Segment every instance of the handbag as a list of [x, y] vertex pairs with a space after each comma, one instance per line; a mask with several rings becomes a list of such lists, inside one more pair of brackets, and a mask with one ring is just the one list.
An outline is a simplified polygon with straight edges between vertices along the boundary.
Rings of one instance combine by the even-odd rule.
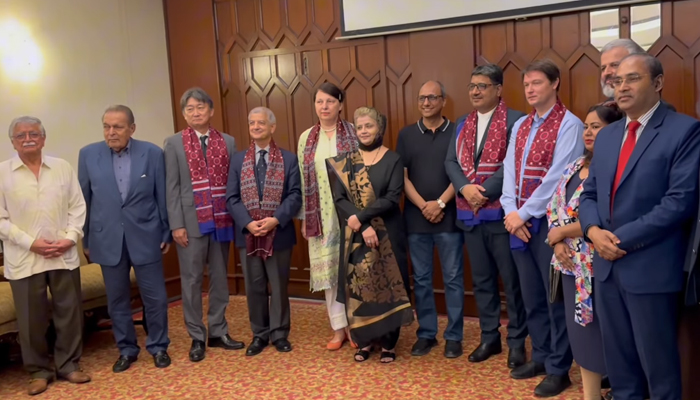
[[549, 275], [549, 300], [552, 304], [564, 301], [563, 300], [562, 276], [562, 272], [556, 269], [552, 266], [550, 266]]

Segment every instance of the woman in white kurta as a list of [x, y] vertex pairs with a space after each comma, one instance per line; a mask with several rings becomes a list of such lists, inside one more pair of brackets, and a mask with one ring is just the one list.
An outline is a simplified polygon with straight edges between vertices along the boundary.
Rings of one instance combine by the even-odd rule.
[[337, 302], [338, 268], [340, 261], [340, 227], [332, 196], [325, 163], [326, 159], [357, 150], [357, 141], [352, 125], [339, 117], [345, 95], [339, 88], [330, 83], [323, 83], [314, 95], [315, 108], [319, 119], [318, 123], [304, 132], [299, 139], [298, 152], [299, 167], [301, 171], [303, 192], [303, 202], [300, 218], [302, 222], [302, 234], [308, 241], [310, 265], [310, 288], [312, 292], [325, 291], [327, 309], [334, 335], [326, 347], [330, 350], [338, 350], [349, 337], [346, 330], [347, 322], [344, 304]]

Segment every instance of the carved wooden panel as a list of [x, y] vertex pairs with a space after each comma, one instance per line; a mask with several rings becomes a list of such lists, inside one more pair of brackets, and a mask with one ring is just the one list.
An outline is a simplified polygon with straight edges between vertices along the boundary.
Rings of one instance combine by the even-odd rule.
[[[393, 149], [399, 129], [419, 119], [416, 98], [420, 85], [428, 79], [438, 79], [445, 85], [448, 95], [445, 115], [453, 120], [471, 110], [467, 87], [471, 71], [477, 65], [492, 62], [502, 66], [505, 76], [504, 97], [510, 107], [527, 112], [529, 108], [523, 94], [521, 70], [534, 59], [550, 58], [561, 68], [561, 99], [572, 112], [583, 119], [588, 108], [603, 99], [599, 83], [599, 52], [591, 43], [591, 14], [585, 11], [514, 21], [441, 29], [350, 41], [338, 41], [334, 39], [339, 33], [339, 0], [216, 0], [214, 5], [216, 22], [225, 128], [242, 144], [248, 142], [247, 111], [258, 104], [272, 108], [278, 119], [276, 138], [284, 148], [295, 150], [298, 136], [316, 121], [312, 100], [314, 89], [327, 80], [341, 85], [349, 94], [343, 113], [349, 120], [355, 108], [361, 105], [374, 105], [387, 114], [389, 122], [385, 143]], [[648, 50], [663, 61], [667, 79], [662, 97], [683, 112], [696, 116], [700, 40], [700, 26], [691, 19], [700, 12], [700, 0], [663, 2], [661, 6], [661, 36]], [[306, 246], [302, 239], [294, 251], [293, 262], [298, 271], [292, 275], [299, 289], [293, 294], [307, 296], [308, 277], [302, 270], [308, 262]], [[620, 7], [616, 15], [619, 20], [619, 37], [631, 37], [631, 7]], [[465, 282], [467, 286], [465, 314], [474, 316], [476, 312], [470, 290], [470, 265], [465, 261]], [[435, 284], [439, 307], [443, 308], [440, 264], [436, 264]]]

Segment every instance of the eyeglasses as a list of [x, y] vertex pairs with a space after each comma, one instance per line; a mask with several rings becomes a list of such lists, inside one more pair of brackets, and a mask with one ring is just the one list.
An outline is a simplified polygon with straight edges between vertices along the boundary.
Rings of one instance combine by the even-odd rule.
[[13, 139], [19, 141], [24, 139], [28, 137], [29, 139], [34, 140], [35, 140], [42, 136], [43, 135], [39, 132], [28, 132], [24, 133], [20, 133], [13, 135]]
[[444, 96], [438, 95], [428, 95], [426, 96], [420, 96], [418, 97], [418, 101], [419, 103], [423, 103], [426, 99], [429, 100], [430, 103], [432, 103], [443, 97]]
[[470, 92], [477, 88], [480, 90], [478, 91], [483, 91], [492, 86], [494, 86], [494, 84], [490, 84], [481, 83], [477, 84], [469, 84], [468, 87], [468, 91], [470, 91]]
[[641, 75], [637, 74], [632, 74], [625, 77], [616, 76], [610, 79], [612, 86], [616, 88], [621, 86], [625, 83], [630, 84], [634, 84], [640, 81], [645, 76], [648, 74]]

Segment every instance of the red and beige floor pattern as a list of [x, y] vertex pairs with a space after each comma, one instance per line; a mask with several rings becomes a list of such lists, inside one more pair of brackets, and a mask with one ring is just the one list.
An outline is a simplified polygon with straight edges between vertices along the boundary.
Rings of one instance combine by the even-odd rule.
[[[190, 341], [184, 326], [181, 306], [175, 305], [169, 309], [172, 366], [164, 370], [156, 369], [150, 356], [145, 352], [145, 335], [141, 327], [137, 327], [142, 352], [139, 360], [126, 372], [118, 374], [111, 373], [111, 367], [117, 356], [111, 331], [96, 332], [86, 338], [82, 366], [94, 378], [91, 383], [78, 386], [63, 382], [53, 383], [45, 393], [36, 397], [43, 400], [91, 400], [190, 399], [209, 400], [222, 399], [279, 400], [351, 399], [374, 400], [394, 399], [398, 400], [423, 399], [447, 400], [452, 399], [490, 400], [533, 399], [533, 390], [540, 378], [518, 382], [509, 378], [506, 363], [506, 352], [481, 364], [468, 364], [467, 355], [479, 342], [478, 322], [470, 319], [465, 322], [465, 356], [449, 361], [441, 355], [443, 342], [427, 356], [419, 358], [410, 357], [410, 348], [415, 338], [416, 323], [402, 330], [396, 363], [381, 365], [376, 352], [366, 363], [353, 362], [353, 350], [347, 345], [337, 352], [325, 351], [325, 346], [331, 335], [324, 304], [294, 301], [292, 305], [292, 332], [289, 338], [295, 349], [290, 353], [277, 353], [272, 346], [256, 357], [245, 357], [244, 351], [208, 350], [206, 360], [195, 364], [188, 361]], [[19, 365], [0, 370], [0, 400], [28, 398], [25, 389], [28, 378]], [[227, 312], [230, 335], [249, 344], [251, 339], [245, 297], [233, 296]], [[571, 372], [573, 386], [554, 400], [579, 400], [582, 396], [579, 374], [576, 367]], [[440, 329], [444, 329], [447, 320], [440, 317]]]

